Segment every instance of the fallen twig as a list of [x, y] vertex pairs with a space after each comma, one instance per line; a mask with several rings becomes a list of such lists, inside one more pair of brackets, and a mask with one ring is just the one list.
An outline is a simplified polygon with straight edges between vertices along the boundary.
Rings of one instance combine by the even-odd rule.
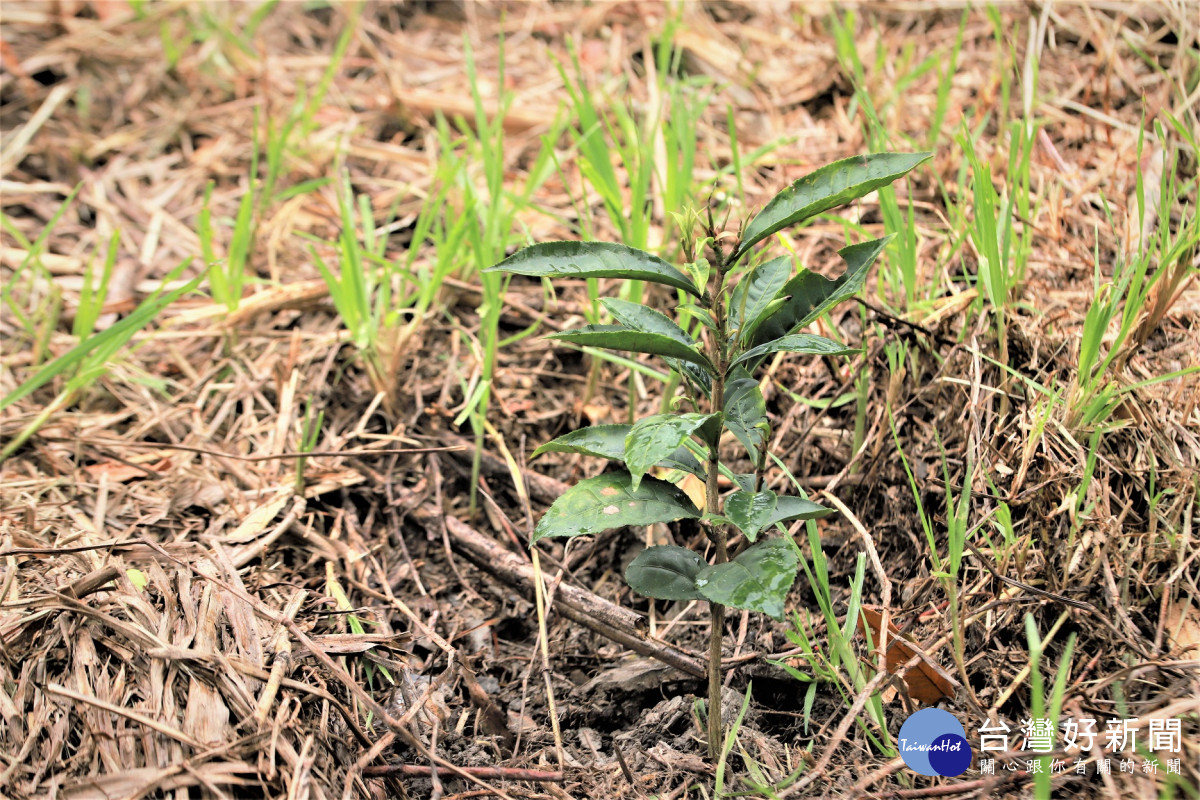
[[[704, 667], [695, 657], [667, 643], [652, 639], [643, 629], [644, 621], [642, 616], [585, 590], [562, 582], [555, 592], [554, 607], [565, 616], [641, 654], [654, 658], [687, 674], [699, 678], [705, 677]], [[485, 535], [452, 516], [445, 516], [444, 520], [447, 532], [455, 548], [474, 563], [496, 577], [532, 596], [535, 578], [532, 566]], [[408, 519], [422, 525], [441, 525], [438, 513], [429, 503], [418, 503], [410, 510]]]

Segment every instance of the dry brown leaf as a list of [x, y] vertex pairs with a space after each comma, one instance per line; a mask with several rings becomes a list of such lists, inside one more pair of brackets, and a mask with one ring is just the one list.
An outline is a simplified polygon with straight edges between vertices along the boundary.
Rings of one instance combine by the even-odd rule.
[[225, 537], [225, 541], [229, 543], [246, 543], [256, 538], [275, 518], [292, 497], [293, 493], [291, 489], [286, 489], [280, 491], [273, 499], [253, 510], [238, 526], [232, 533]]
[[[933, 705], [944, 697], [953, 697], [957, 683], [951, 678], [909, 639], [901, 634], [898, 628], [889, 621], [888, 626], [888, 643], [886, 657], [886, 669], [895, 674], [916, 655], [920, 657], [916, 665], [900, 674], [910, 697], [925, 705]], [[863, 606], [859, 627], [872, 643], [878, 643], [883, 622], [882, 608], [873, 606]], [[871, 629], [868, 637], [867, 626]]]
[[352, 469], [342, 469], [320, 474], [306, 487], [304, 495], [307, 498], [319, 497], [320, 495], [359, 484], [366, 480], [362, 474]]
[[702, 510], [706, 509], [706, 484], [694, 475], [688, 474], [678, 484], [679, 488], [683, 490], [697, 507]]
[[98, 480], [103, 476], [111, 483], [121, 483], [136, 479], [148, 477], [150, 473], [163, 472], [171, 468], [172, 464], [161, 452], [154, 452], [137, 455], [124, 461], [105, 461], [86, 466], [84, 469], [93, 479]]
[[606, 404], [594, 403], [592, 404], [581, 404], [578, 408], [591, 425], [605, 424], [610, 418], [612, 411], [612, 407]]
[[1179, 649], [1181, 655], [1185, 657], [1195, 657], [1200, 654], [1200, 612], [1196, 605], [1185, 602], [1175, 601], [1168, 604], [1165, 613], [1165, 629], [1174, 647]]
[[111, 23], [122, 18], [133, 16], [133, 11], [128, 0], [92, 0], [91, 6], [100, 20], [105, 23]]
[[94, 479], [98, 480], [104, 475], [110, 483], [121, 483], [146, 476], [146, 470], [133, 465], [117, 462], [105, 461], [85, 467], [85, 471]]

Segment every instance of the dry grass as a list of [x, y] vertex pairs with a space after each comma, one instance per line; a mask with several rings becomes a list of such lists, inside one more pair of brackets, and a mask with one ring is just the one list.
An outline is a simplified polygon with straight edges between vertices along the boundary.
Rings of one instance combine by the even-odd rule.
[[[686, 703], [657, 705], [657, 690], [600, 698], [578, 688], [618, 660], [621, 649], [552, 613], [549, 638], [552, 685], [564, 715], [565, 783], [454, 775], [457, 766], [558, 770], [530, 601], [453, 551], [441, 515], [465, 518], [471, 465], [452, 424], [480, 371], [478, 278], [468, 265], [444, 282], [435, 308], [399, 347], [387, 403], [345, 339], [303, 233], [331, 243], [341, 230], [333, 183], [260, 206], [247, 296], [236, 313], [195, 294], [173, 305], [0, 469], [0, 795], [26, 798], [201, 797], [603, 797], [632, 795], [627, 768], [644, 791], [691, 798], [710, 777]], [[920, 269], [936, 300], [901, 319], [850, 306], [828, 323], [866, 342], [865, 356], [846, 370], [822, 363], [780, 363], [766, 387], [780, 452], [803, 484], [833, 493], [867, 526], [894, 592], [896, 614], [964, 687], [948, 705], [972, 731], [989, 711], [1016, 722], [1029, 708], [1024, 614], [1055, 632], [1042, 666], [1053, 675], [1068, 632], [1078, 635], [1064, 711], [1077, 717], [1184, 718], [1182, 797], [1200, 780], [1200, 590], [1196, 585], [1200, 388], [1195, 374], [1130, 390], [1099, 444], [998, 370], [991, 317], [974, 311], [976, 258], [945, 199], [971, 207], [955, 131], [984, 126], [980, 153], [1004, 176], [1008, 154], [993, 145], [1006, 61], [982, 12], [970, 14], [933, 167], [910, 181], [921, 236]], [[256, 6], [215, 3], [143, 6], [112, 0], [4, 3], [0, 188], [5, 219], [0, 267], [32, 325], [3, 308], [2, 395], [68, 348], [86, 270], [116, 236], [118, 254], [98, 330], [130, 311], [180, 261], [200, 254], [199, 216], [211, 180], [213, 218], [233, 218], [248, 187], [255, 113], [282, 121], [299, 97], [313, 97], [345, 26], [357, 25], [344, 58], [283, 159], [277, 191], [346, 171], [380, 222], [394, 208], [388, 257], [402, 256], [443, 157], [434, 120], [474, 114], [462, 68], [464, 34], [473, 44], [485, 103], [497, 103], [497, 33], [507, 34], [506, 178], [518, 184], [566, 97], [549, 57], [576, 41], [584, 75], [642, 112], [656, 104], [652, 43], [671, 9], [655, 4], [486, 6], [454, 2], [318, 8], [283, 2], [242, 42]], [[1036, 112], [1047, 123], [1030, 171], [1040, 203], [1027, 275], [1009, 319], [1009, 365], [1031, 382], [1069, 386], [1098, 254], [1104, 276], [1143, 234], [1133, 213], [1139, 126], [1167, 112], [1196, 130], [1198, 47], [1194, 4], [1099, 4], [1003, 8], [1006, 25], [1021, 25], [1011, 67], [1017, 108], [1029, 26], [1044, 21]], [[813, 166], [868, 147], [823, 7], [713, 3], [682, 6], [682, 70], [723, 84], [699, 125], [698, 177], [734, 193], [724, 106], [734, 107], [741, 152], [789, 138], [744, 174], [749, 209]], [[807, 733], [796, 722], [802, 689], [756, 658], [756, 700], [741, 743], [774, 781], [808, 758], [811, 795], [1025, 796], [1031, 781], [1024, 773], [928, 781], [879, 755], [832, 688], [821, 692]], [[625, 414], [627, 373], [532, 339], [502, 350], [487, 449], [516, 455], [574, 425]], [[961, 14], [956, 4], [865, 4], [855, 39], [886, 129], [924, 144], [938, 98], [937, 69], [911, 76], [912, 66], [954, 44]], [[1200, 302], [1193, 249], [1172, 285], [1151, 299], [1113, 379], [1126, 386], [1200, 364]], [[953, 490], [972, 488], [971, 519], [998, 542], [967, 555], [960, 580], [964, 664], [952, 667], [945, 597], [928, 572], [927, 546], [889, 424], [889, 411], [938, 532], [945, 531], [943, 462]], [[563, 138], [560, 167], [518, 216], [534, 238], [577, 237], [583, 181], [573, 147]], [[504, 543], [524, 539], [526, 498], [503, 469], [486, 470], [477, 527]], [[574, 553], [557, 576], [625, 605], [638, 603], [611, 573], [621, 569], [619, 541], [604, 537]], [[551, 307], [536, 284], [511, 286], [501, 330], [578, 322], [587, 297], [570, 286]], [[1056, 796], [1160, 797], [1166, 775], [1056, 778]], [[847, 519], [835, 517], [822, 531], [836, 589], [843, 594], [862, 546]], [[796, 233], [802, 259], [823, 269], [844, 228], [830, 219]], [[786, 652], [781, 625], [735, 622], [738, 655]], [[858, 373], [868, 374], [862, 446], [853, 444], [854, 402], [817, 411], [786, 394], [826, 400], [853, 391]], [[54, 398], [54, 383], [2, 412], [0, 439], [12, 438]], [[707, 617], [692, 608], [658, 633], [681, 648], [698, 647]], [[324, 428], [295, 491], [307, 400], [325, 410]], [[15, 274], [65, 196], [78, 183], [78, 200], [49, 232], [39, 269]], [[1195, 176], [1197, 154], [1172, 135], [1146, 152], [1180, 148], [1179, 175]], [[568, 481], [595, 464], [547, 458], [537, 469]], [[437, 771], [433, 781], [378, 769], [398, 759]], [[991, 524], [1002, 504], [1013, 521], [1010, 547]], [[1149, 226], [1178, 224], [1183, 207], [1157, 208]], [[879, 231], [878, 207], [868, 201], [856, 222]], [[906, 713], [898, 698], [886, 707], [893, 736]], [[913, 355], [897, 368], [887, 352], [903, 342]], [[658, 197], [652, 244], [668, 224]], [[616, 235], [595, 207], [596, 237]], [[648, 386], [638, 411], [657, 406], [656, 387]], [[866, 594], [877, 602], [881, 581], [869, 575]]]

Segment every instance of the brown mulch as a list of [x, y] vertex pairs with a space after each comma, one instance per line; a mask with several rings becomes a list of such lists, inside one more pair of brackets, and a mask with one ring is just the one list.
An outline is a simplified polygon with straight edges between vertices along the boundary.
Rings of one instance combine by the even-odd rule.
[[[314, 264], [311, 237], [330, 242], [341, 232], [335, 182], [262, 208], [246, 299], [235, 314], [195, 294], [173, 305], [0, 469], [0, 797], [537, 797], [710, 796], [714, 779], [691, 698], [704, 692], [694, 675], [630, 653], [648, 641], [701, 661], [709, 618], [700, 607], [649, 606], [620, 580], [644, 533], [618, 530], [573, 547], [547, 546], [539, 564], [552, 603], [543, 640], [532, 586], [503, 576], [527, 573], [527, 525], [566, 483], [601, 469], [593, 460], [547, 455], [517, 482], [510, 467], [544, 440], [584, 424], [625, 418], [630, 373], [529, 336], [501, 350], [474, 515], [469, 508], [475, 431], [454, 422], [481, 373], [478, 276], [456, 273], [396, 355], [400, 368], [384, 394], [357, 357]], [[1026, 613], [1047, 641], [1042, 670], [1053, 681], [1069, 635], [1076, 637], [1063, 714], [1093, 718], [1183, 719], [1181, 792], [1200, 783], [1200, 593], [1196, 583], [1200, 384], [1195, 375], [1130, 389], [1089, 462], [1092, 434], [1004, 380], [988, 315], [973, 313], [976, 255], [944, 201], [968, 192], [957, 132], [969, 126], [998, 177], [1008, 168], [995, 124], [1007, 74], [1018, 106], [1030, 30], [1042, 26], [1035, 114], [1045, 123], [1031, 170], [1039, 199], [1027, 279], [1009, 317], [1009, 364], [1026, 379], [1067, 392], [1098, 259], [1102, 281], [1133, 246], [1137, 131], [1166, 112], [1197, 130], [1197, 23], [1194, 6], [1096, 3], [1003, 7], [1004, 49], [986, 13], [970, 11], [934, 162], [909, 180], [932, 302], [897, 318], [876, 283], [828, 322], [866, 347], [850, 364], [781, 360], [764, 384], [779, 454], [803, 485], [847, 507], [820, 527], [839, 615], [865, 551], [865, 601], [878, 604], [888, 583], [896, 621], [961, 687], [941, 703], [974, 732], [989, 715], [1016, 727], [1030, 715]], [[462, 2], [335, 5], [280, 3], [244, 38], [258, 7], [250, 4], [135, 5], [120, 0], [6, 2], [1, 9], [0, 275], [16, 305], [0, 309], [0, 397], [76, 343], [69, 333], [87, 268], [118, 242], [102, 329], [130, 310], [180, 262], [199, 255], [198, 218], [210, 180], [214, 218], [233, 218], [248, 185], [256, 113], [282, 120], [298, 98], [312, 96], [347, 25], [355, 32], [310, 126], [284, 157], [279, 189], [345, 173], [381, 222], [392, 213], [388, 258], [406, 256], [414, 218], [437, 187], [439, 158], [470, 155], [460, 142], [444, 151], [436, 124], [475, 115], [462, 64], [470, 41], [487, 109], [496, 109], [500, 32], [505, 33], [506, 179], [519, 186], [567, 98], [551, 55], [569, 64], [568, 41], [599, 95], [644, 115], [659, 102], [650, 72], [670, 7], [656, 3], [479, 5]], [[675, 37], [683, 78], [717, 86], [699, 125], [698, 178], [734, 195], [725, 107], [733, 108], [741, 152], [778, 143], [745, 173], [746, 213], [812, 167], [868, 148], [851, 78], [837, 57], [826, 5], [684, 3]], [[821, 683], [807, 709], [807, 687], [767, 663], [781, 658], [806, 670], [783, 624], [731, 614], [729, 720], [751, 679], [753, 700], [724, 781], [729, 792], [803, 773], [781, 796], [1020, 797], [1033, 785], [1025, 772], [926, 780], [879, 753], [861, 685]], [[957, 3], [858, 5], [855, 41], [882, 121], [898, 142], [928, 143], [941, 62], [961, 32]], [[1200, 363], [1200, 292], [1191, 275], [1147, 317], [1113, 378], [1125, 387]], [[929, 571], [928, 546], [898, 444], [944, 553], [947, 492], [971, 491], [970, 525], [980, 527], [958, 583], [964, 652], [955, 664], [945, 592]], [[574, 147], [565, 135], [556, 147], [562, 165], [518, 217], [533, 239], [579, 237], [582, 180]], [[540, 333], [582, 322], [586, 292], [568, 284], [551, 300], [535, 282], [512, 283], [500, 325], [506, 337], [540, 321]], [[1055, 776], [1055, 796], [1159, 797], [1171, 777], [1114, 771], [1111, 776]], [[793, 234], [802, 261], [827, 271], [845, 227], [828, 219]], [[18, 434], [58, 393], [58, 381], [0, 412], [0, 444]], [[1177, 152], [1180, 181], [1195, 180], [1197, 155], [1169, 129], [1146, 152]], [[902, 680], [880, 676], [891, 737], [909, 713]], [[50, 231], [36, 269], [22, 268], [33, 243], [77, 183], [78, 199]], [[325, 411], [317, 451], [298, 460], [307, 403]], [[477, 535], [518, 564], [503, 574], [464, 544]], [[879, 202], [866, 198], [844, 220], [880, 231]], [[814, 591], [801, 577], [789, 606], [819, 621]], [[587, 196], [597, 239], [617, 235], [596, 197]], [[854, 448], [855, 391], [866, 375], [862, 446]], [[1175, 225], [1197, 205], [1156, 209], [1158, 225]], [[650, 414], [662, 401], [645, 381], [635, 411]], [[608, 619], [600, 629], [583, 624], [571, 598]], [[669, 225], [657, 193], [653, 246]], [[695, 532], [678, 527], [649, 534], [685, 540]]]

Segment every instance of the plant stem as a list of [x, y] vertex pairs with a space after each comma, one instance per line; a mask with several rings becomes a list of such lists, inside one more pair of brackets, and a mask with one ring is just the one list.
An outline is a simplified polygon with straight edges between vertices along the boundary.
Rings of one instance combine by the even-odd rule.
[[709, 758], [715, 761], [720, 755], [723, 735], [721, 706], [722, 700], [722, 678], [720, 673], [725, 607], [717, 603], [710, 603], [710, 612], [712, 631], [710, 638], [710, 650], [708, 668], [708, 724], [707, 733]]
[[[710, 760], [719, 757], [723, 738], [721, 706], [722, 686], [721, 664], [725, 611], [725, 607], [713, 601], [710, 605], [711, 626], [708, 671], [708, 747]], [[720, 514], [718, 478], [719, 470], [719, 459], [716, 447], [711, 450], [707, 470], [706, 503], [708, 513]], [[715, 546], [714, 564], [725, 563], [728, 559], [726, 530], [723, 525], [715, 524], [711, 526], [711, 538]], [[722, 407], [724, 378], [720, 377], [713, 382], [712, 405], [713, 414]]]
[[[707, 732], [709, 757], [714, 761], [719, 758], [723, 741], [722, 710], [722, 685], [721, 664], [725, 609], [723, 605], [714, 602], [710, 604], [711, 626], [708, 671], [708, 723]], [[726, 265], [720, 245], [714, 245], [715, 281], [713, 285], [711, 310], [716, 323], [712, 359], [717, 368], [717, 374], [712, 383], [710, 413], [723, 412], [725, 373], [728, 366], [724, 303], [722, 297]], [[720, 514], [719, 478], [719, 446], [710, 447], [706, 476], [706, 511], [711, 514]], [[728, 561], [727, 533], [723, 525], [712, 523], [710, 537], [715, 547], [714, 565]]]

